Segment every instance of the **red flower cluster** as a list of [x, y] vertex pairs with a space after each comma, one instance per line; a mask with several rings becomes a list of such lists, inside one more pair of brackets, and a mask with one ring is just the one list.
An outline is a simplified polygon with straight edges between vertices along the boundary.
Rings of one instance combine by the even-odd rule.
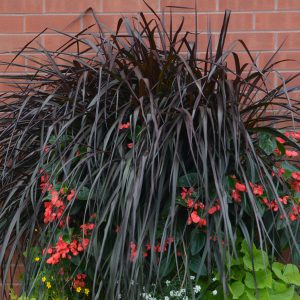
[[286, 132], [283, 134], [289, 138], [292, 138], [298, 140], [296, 141], [300, 141], [300, 131], [296, 132]]
[[206, 219], [198, 215], [200, 209], [202, 211], [208, 210], [207, 211], [208, 214], [211, 215], [221, 210], [221, 207], [218, 198], [216, 201], [216, 205], [213, 206], [209, 208], [206, 208], [204, 204], [200, 201], [196, 201], [192, 198], [194, 190], [191, 186], [190, 188], [183, 187], [180, 194], [181, 198], [188, 208], [192, 208], [194, 210], [193, 211], [188, 218], [187, 222], [188, 224], [189, 225], [193, 223], [197, 224], [199, 227], [203, 227], [207, 225], [207, 223]]
[[216, 200], [217, 204], [216, 205], [211, 207], [208, 211], [208, 214], [212, 215], [213, 214], [216, 212], [221, 210], [221, 207], [219, 203], [219, 199]]
[[186, 200], [187, 196], [192, 196], [193, 191], [194, 191], [192, 187], [188, 188], [188, 189], [184, 187], [183, 186], [181, 193], [180, 192], [181, 198], [182, 200]]
[[[298, 156], [298, 152], [293, 150], [289, 150], [285, 149], [285, 156], [290, 157], [294, 157]], [[281, 154], [281, 152], [277, 147], [274, 151], [275, 154], [280, 156]]]
[[135, 257], [136, 259], [137, 253], [137, 247], [135, 243], [131, 242], [130, 243], [130, 260], [133, 261], [134, 261]]
[[88, 224], [84, 224], [79, 227], [82, 229], [84, 235], [87, 235], [89, 232], [90, 231], [94, 229], [95, 225], [96, 224], [90, 223], [86, 223]]
[[122, 130], [122, 129], [126, 129], [130, 128], [130, 122], [126, 122], [128, 123], [123, 123], [119, 125], [119, 129]]
[[[51, 201], [48, 201], [44, 202], [45, 211], [44, 214], [44, 222], [45, 224], [54, 222], [55, 220], [60, 220], [60, 223], [60, 226], [63, 227], [68, 220], [68, 216], [63, 220], [61, 220], [62, 213], [63, 214], [66, 207], [66, 205], [63, 200], [62, 195], [63, 197], [62, 191], [61, 189], [60, 194], [55, 190], [52, 187], [50, 191], [49, 189], [49, 192], [51, 196]], [[71, 190], [69, 194], [67, 196], [67, 201], [71, 201], [74, 196], [75, 192], [75, 191]]]
[[78, 273], [73, 281], [72, 285], [74, 289], [79, 288], [77, 287], [84, 288], [86, 284], [85, 281], [85, 280], [87, 276], [87, 275], [82, 273]]
[[132, 149], [134, 145], [134, 143], [128, 143], [127, 146], [129, 149]]
[[[64, 242], [61, 235], [56, 245], [56, 246], [48, 248], [47, 253], [51, 255], [46, 261], [47, 264], [51, 264], [54, 265], [60, 262], [61, 259], [72, 259], [71, 255], [72, 253], [75, 257], [76, 256], [80, 253], [78, 252], [83, 252], [87, 248], [89, 243], [89, 239], [85, 238], [80, 241], [74, 240], [70, 243]], [[45, 254], [46, 250], [45, 248], [42, 253]]]
[[[288, 215], [291, 222], [292, 220], [292, 222], [298, 219], [298, 215], [300, 214], [300, 205], [299, 203], [297, 207], [293, 202], [290, 213]], [[266, 198], [263, 198], [262, 201], [268, 208], [269, 209], [275, 211], [273, 212], [278, 212], [279, 208], [278, 209], [278, 204], [276, 200], [273, 200], [269, 202]], [[289, 200], [289, 196], [285, 195], [287, 196], [279, 197], [279, 201], [284, 205], [288, 205], [290, 201]], [[283, 219], [284, 219], [284, 215], [281, 215], [280, 218]]]
[[[58, 192], [54, 190], [52, 190], [50, 191], [51, 195], [51, 201], [48, 201], [44, 202], [45, 211], [44, 214], [44, 222], [45, 224], [54, 222], [55, 220], [59, 220], [64, 212], [66, 206], [62, 200], [60, 200], [58, 196], [59, 196]], [[61, 225], [65, 224], [64, 223], [63, 221]]]
[[295, 191], [299, 193], [300, 193], [300, 172], [294, 172], [293, 171], [292, 176], [291, 188]]
[[49, 183], [49, 175], [48, 175], [43, 171], [45, 170], [40, 170], [40, 174], [42, 174], [41, 177], [41, 182], [40, 187], [43, 193], [47, 192], [45, 191], [50, 191], [53, 187], [53, 185]]
[[[238, 203], [241, 202], [241, 193], [247, 192], [247, 190], [246, 185], [237, 181], [236, 180], [235, 187], [231, 192], [231, 196], [233, 200], [233, 201]], [[264, 193], [263, 187], [260, 185], [256, 185], [251, 182], [249, 182], [249, 184], [251, 188], [254, 195], [258, 196], [262, 196]]]
[[[47, 253], [52, 255], [48, 258], [46, 262], [47, 264], [51, 264], [53, 265], [59, 263], [60, 259], [65, 258], [71, 259], [71, 255], [70, 257], [69, 253], [70, 252], [68, 243], [64, 242], [62, 238], [62, 236], [60, 236], [58, 241], [55, 247], [52, 247], [47, 250]], [[44, 248], [43, 255], [45, 251], [45, 249]]]
[[[156, 253], [166, 252], [168, 250], [168, 246], [172, 244], [174, 242], [174, 238], [172, 237], [168, 237], [163, 245], [161, 243], [157, 243], [159, 244], [153, 246], [153, 251]], [[137, 255], [137, 247], [135, 243], [131, 242], [130, 243], [130, 260], [133, 262]], [[145, 247], [145, 251], [143, 253], [143, 257], [148, 257], [150, 252], [152, 248], [150, 243], [147, 243]]]
[[[289, 138], [294, 139], [298, 141], [300, 141], [300, 131], [296, 132], [285, 132], [284, 135]], [[297, 151], [291, 150], [285, 150], [285, 155], [288, 157], [294, 157], [298, 156], [299, 153]], [[285, 144], [286, 141], [282, 138], [278, 137], [275, 139], [281, 144]], [[275, 154], [277, 155], [281, 155], [281, 153], [279, 149], [277, 147], [274, 151]]]
[[201, 218], [198, 214], [196, 210], [194, 211], [193, 211], [189, 217], [187, 222], [189, 225], [193, 223], [198, 224], [199, 227], [202, 227], [207, 225], [207, 222], [205, 218]]
[[63, 214], [66, 207], [65, 196], [67, 201], [71, 201], [75, 195], [75, 191], [71, 190], [68, 195], [66, 192], [69, 191], [65, 188], [61, 188], [59, 192], [53, 188], [53, 185], [49, 183], [49, 176], [42, 170], [39, 172], [42, 174], [40, 187], [43, 193], [48, 192], [51, 197], [51, 201], [44, 202], [45, 211], [44, 212], [44, 224], [51, 223], [57, 220], [60, 220], [60, 225], [62, 228], [68, 220], [68, 216], [62, 221], [61, 218]]
[[294, 206], [293, 205], [292, 210], [289, 214], [289, 217], [292, 222], [298, 220], [298, 218], [300, 211], [300, 206], [296, 207], [298, 206]]

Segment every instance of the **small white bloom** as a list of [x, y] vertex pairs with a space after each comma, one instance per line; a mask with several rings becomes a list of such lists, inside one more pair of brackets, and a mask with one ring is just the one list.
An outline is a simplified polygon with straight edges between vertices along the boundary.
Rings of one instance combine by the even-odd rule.
[[195, 279], [195, 276], [190, 276], [190, 279], [193, 280]]
[[213, 292], [212, 290], [212, 294], [215, 296], [216, 296], [218, 292], [216, 291], [218, 290], [214, 290]]
[[164, 300], [170, 300], [170, 299], [167, 295], [166, 297], [165, 295]]
[[215, 277], [211, 279], [213, 280], [212, 281], [214, 282], [218, 279]]
[[170, 291], [170, 296], [173, 297], [175, 296], [175, 294], [173, 290]]
[[180, 292], [182, 294], [186, 294], [186, 289], [181, 289]]
[[171, 282], [172, 281], [166, 280], [166, 282], [165, 282], [167, 286], [169, 286]]
[[201, 290], [201, 286], [199, 285], [195, 285], [197, 286], [193, 287], [194, 293], [196, 294], [200, 292]]
[[189, 300], [188, 296], [186, 296], [182, 299], [185, 300]]

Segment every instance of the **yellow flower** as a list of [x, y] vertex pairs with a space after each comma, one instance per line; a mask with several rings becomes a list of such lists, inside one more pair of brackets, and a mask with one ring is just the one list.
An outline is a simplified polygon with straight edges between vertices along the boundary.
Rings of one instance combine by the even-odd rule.
[[77, 293], [80, 293], [81, 291], [81, 287], [77, 287], [76, 290]]
[[34, 261], [35, 260], [37, 262], [41, 261], [40, 260], [40, 257], [35, 257]]
[[51, 287], [51, 283], [49, 282], [47, 282], [46, 285], [49, 290]]
[[84, 292], [87, 296], [90, 292], [91, 291], [87, 288], [86, 289], [85, 287]]
[[42, 278], [42, 282], [45, 282], [46, 281], [46, 277], [44, 275]]

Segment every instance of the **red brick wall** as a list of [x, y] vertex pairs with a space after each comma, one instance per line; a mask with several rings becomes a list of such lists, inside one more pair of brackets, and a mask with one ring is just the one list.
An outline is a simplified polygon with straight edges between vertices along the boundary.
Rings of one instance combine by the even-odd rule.
[[[240, 38], [244, 40], [255, 55], [260, 54], [258, 62], [261, 67], [284, 40], [286, 40], [279, 54], [277, 59], [299, 59], [300, 41], [300, 0], [197, 0], [198, 18], [197, 19], [199, 30], [203, 32], [200, 42], [200, 50], [205, 50], [207, 20], [211, 21], [212, 32], [217, 33], [220, 28], [223, 13], [226, 8], [233, 10], [228, 37], [228, 43]], [[93, 8], [100, 20], [109, 26], [114, 28], [120, 15], [130, 16], [140, 11], [150, 15], [149, 9], [145, 6], [142, 0], [0, 0], [0, 53], [15, 50], [21, 47], [38, 33], [48, 27], [71, 33], [77, 32], [93, 22], [91, 17], [83, 16], [84, 12], [89, 8]], [[168, 5], [190, 7], [191, 9], [178, 8], [173, 10], [173, 21], [175, 26], [179, 24], [183, 15], [187, 18], [184, 29], [193, 31], [195, 26], [194, 9], [195, 0], [148, 0], [149, 5], [157, 12], [169, 11]], [[49, 30], [38, 40], [44, 47], [53, 50], [65, 40], [56, 33]], [[300, 70], [299, 62], [285, 62], [278, 67], [285, 78], [296, 71]], [[13, 56], [6, 53], [0, 55], [0, 61], [7, 61]], [[9, 72], [24, 72], [25, 68], [11, 68]], [[19, 63], [25, 62], [28, 66], [30, 62], [20, 58]], [[5, 68], [0, 65], [0, 73]], [[241, 47], [237, 45], [237, 49], [241, 51]], [[246, 56], [242, 54], [242, 58]]]
[[[255, 55], [259, 55], [258, 62], [261, 67], [286, 38], [286, 41], [276, 59], [291, 59], [300, 60], [300, 0], [197, 0], [198, 16], [197, 20], [199, 31], [203, 31], [199, 46], [200, 51], [205, 49], [207, 20], [211, 20], [211, 26], [216, 41], [218, 32], [220, 28], [224, 10], [229, 9], [233, 10], [228, 37], [228, 43], [238, 39], [243, 39]], [[37, 34], [48, 27], [70, 33], [77, 32], [94, 22], [91, 17], [83, 16], [85, 11], [92, 7], [101, 21], [114, 29], [120, 15], [131, 16], [140, 11], [150, 15], [149, 9], [144, 5], [142, 0], [0, 0], [0, 61], [7, 62], [14, 56], [8, 52], [20, 48]], [[186, 21], [184, 29], [193, 31], [195, 26], [194, 9], [194, 0], [148, 0], [149, 5], [158, 13], [164, 11], [169, 12], [168, 5], [191, 7], [191, 9], [178, 8], [173, 10], [173, 20], [175, 27], [180, 23], [181, 17], [185, 16]], [[47, 31], [39, 40], [41, 45], [52, 50], [56, 48], [64, 40], [58, 34], [52, 31]], [[285, 62], [278, 66], [282, 76], [286, 77], [300, 70], [300, 62]], [[24, 72], [29, 70], [23, 68], [11, 67], [8, 72]], [[30, 61], [21, 57], [16, 61], [22, 64], [31, 65]], [[239, 45], [237, 49], [241, 54], [242, 59], [247, 56]], [[9, 88], [0, 83], [0, 90], [4, 90]], [[5, 66], [0, 63], [0, 72], [4, 72]], [[279, 79], [274, 79], [275, 84]], [[296, 83], [300, 84], [299, 79]]]

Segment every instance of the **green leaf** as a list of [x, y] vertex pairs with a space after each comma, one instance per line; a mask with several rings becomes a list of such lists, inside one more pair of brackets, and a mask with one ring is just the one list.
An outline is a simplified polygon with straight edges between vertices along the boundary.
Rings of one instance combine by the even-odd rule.
[[244, 278], [245, 274], [245, 271], [243, 267], [241, 268], [240, 266], [238, 267], [231, 268], [231, 275], [230, 273], [231, 279], [233, 279], [239, 281], [240, 281]]
[[300, 286], [300, 277], [299, 270], [297, 266], [292, 264], [287, 264], [284, 268], [283, 275], [283, 279], [284, 277], [287, 281], [287, 283], [292, 284], [299, 286]]
[[255, 285], [254, 276], [255, 275], [248, 272], [246, 274], [245, 280], [245, 284], [248, 288], [253, 289], [260, 288], [258, 289], [268, 288], [272, 288], [272, 275], [270, 271], [268, 270], [261, 270], [255, 272], [256, 280], [256, 287]]
[[197, 256], [193, 256], [190, 260], [189, 266], [190, 270], [200, 276], [204, 276], [207, 275], [207, 270], [205, 264], [204, 266], [204, 261], [202, 264], [202, 255], [195, 255]]
[[197, 185], [198, 181], [198, 177], [197, 173], [189, 173], [179, 178], [178, 183], [178, 187], [191, 187]]
[[299, 172], [299, 169], [293, 165], [292, 165], [286, 161], [283, 161], [281, 164], [281, 168], [282, 168], [287, 171], [292, 172]]
[[77, 199], [80, 200], [84, 200], [84, 201], [88, 199], [89, 198], [90, 190], [86, 187], [82, 187], [79, 191], [77, 195]]
[[282, 145], [284, 144], [282, 144], [277, 141], [276, 140], [278, 150], [280, 151], [281, 155], [284, 155], [285, 153], [285, 147]]
[[272, 269], [276, 276], [283, 281], [288, 284], [293, 284], [299, 286], [300, 286], [300, 275], [299, 270], [297, 266], [292, 264], [283, 265], [283, 264], [276, 262], [275, 261], [272, 265]]
[[260, 133], [259, 136], [259, 147], [264, 150], [267, 155], [269, 155], [273, 153], [277, 146], [275, 137], [267, 133]]
[[284, 282], [280, 281], [273, 280], [272, 284], [272, 288], [274, 292], [278, 293], [285, 292], [287, 288], [287, 286]]
[[278, 262], [274, 262], [272, 265], [272, 270], [278, 278], [283, 280], [283, 276], [282, 273], [284, 266], [283, 264]]
[[291, 299], [294, 300], [300, 300], [300, 296], [298, 294], [294, 294], [293, 298]]
[[160, 267], [159, 272], [162, 277], [166, 277], [167, 276], [174, 270], [175, 266], [175, 261], [174, 257], [165, 257], [167, 258], [163, 258], [160, 264]]
[[250, 255], [249, 249], [247, 244], [245, 240], [242, 243], [242, 250], [240, 250], [244, 253], [243, 260], [245, 268], [251, 270], [254, 268], [254, 271], [265, 270], [269, 265], [268, 256], [266, 252], [262, 250], [256, 249], [255, 245], [253, 243], [252, 248], [252, 255]]
[[206, 237], [205, 236], [202, 232], [198, 231], [200, 230], [196, 228], [192, 231], [191, 236], [191, 242], [190, 246], [191, 254], [194, 255], [199, 253], [203, 247], [204, 246]]
[[292, 300], [294, 296], [294, 286], [289, 286], [291, 287], [286, 287], [285, 290], [278, 292], [273, 289], [270, 290], [270, 300]]
[[240, 297], [244, 292], [245, 288], [244, 284], [240, 281], [236, 281], [238, 282], [234, 282], [233, 284], [229, 285], [230, 292], [232, 293], [233, 297], [233, 299], [239, 299]]

